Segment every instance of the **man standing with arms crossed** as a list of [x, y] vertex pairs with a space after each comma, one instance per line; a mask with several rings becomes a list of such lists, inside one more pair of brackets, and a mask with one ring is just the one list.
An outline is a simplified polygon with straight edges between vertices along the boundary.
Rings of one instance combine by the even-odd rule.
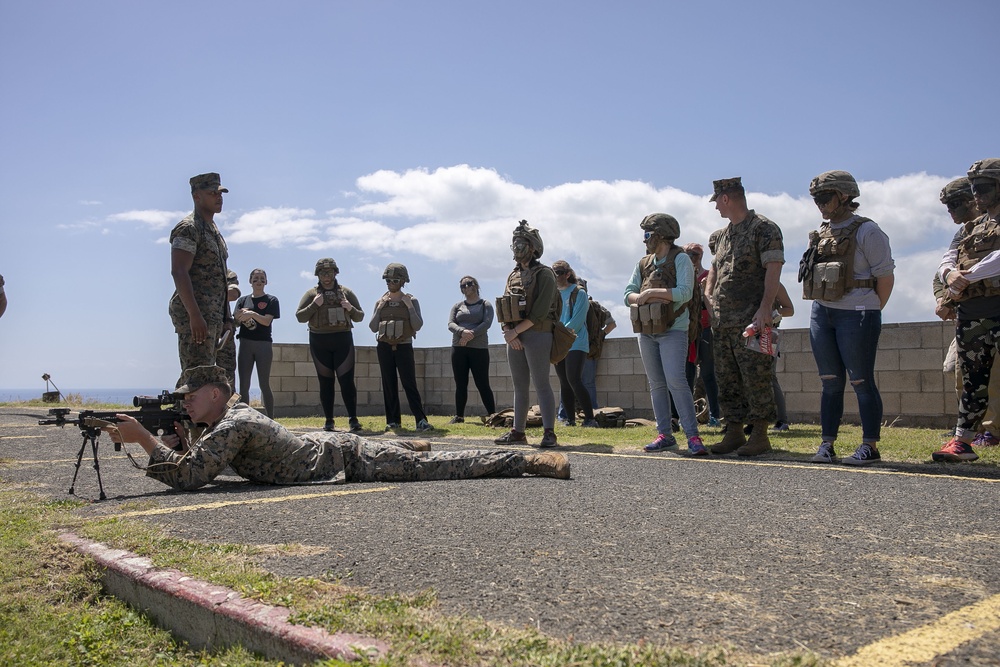
[[169, 304], [169, 313], [178, 337], [178, 348], [181, 371], [192, 367], [216, 364], [217, 343], [225, 331], [232, 335], [233, 327], [232, 315], [228, 307], [227, 284], [227, 246], [214, 221], [214, 215], [222, 212], [223, 194], [229, 191], [222, 186], [219, 173], [206, 173], [190, 178], [190, 184], [195, 210], [175, 226], [170, 235], [171, 253], [171, 274], [176, 288]]
[[[705, 283], [705, 293], [709, 308], [714, 311], [718, 325], [714, 327], [714, 353], [721, 411], [726, 421], [726, 432], [723, 440], [709, 448], [713, 454], [720, 455], [735, 452], [740, 456], [757, 456], [771, 449], [767, 428], [777, 419], [772, 386], [772, 356], [746, 348], [743, 332], [752, 322], [760, 333], [772, 325], [771, 313], [778, 290], [784, 256], [781, 230], [775, 223], [747, 208], [745, 193], [740, 177], [713, 181], [714, 193], [711, 199], [722, 217], [731, 222], [718, 233], [715, 257]], [[745, 423], [753, 426], [749, 441], [744, 434]]]

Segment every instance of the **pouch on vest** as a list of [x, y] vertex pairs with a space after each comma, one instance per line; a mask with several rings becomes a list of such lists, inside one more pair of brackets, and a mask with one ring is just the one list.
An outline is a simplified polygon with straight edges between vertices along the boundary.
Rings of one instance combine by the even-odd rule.
[[496, 311], [499, 323], [516, 323], [525, 319], [526, 315], [526, 300], [522, 295], [510, 294], [496, 297]]
[[641, 305], [634, 304], [630, 305], [630, 317], [634, 333], [657, 334], [666, 332], [673, 323], [673, 319], [668, 319], [666, 310], [669, 306], [660, 301]]
[[845, 293], [846, 282], [843, 278], [843, 273], [846, 268], [844, 262], [834, 261], [832, 262], [820, 262], [815, 265], [812, 278], [812, 298], [833, 301], [841, 299]]
[[347, 327], [347, 322], [346, 311], [342, 306], [328, 308], [327, 315], [328, 313], [328, 324], [337, 327]]
[[401, 320], [384, 320], [379, 323], [379, 331], [377, 337], [377, 341], [393, 344], [399, 342], [404, 336], [404, 322]]

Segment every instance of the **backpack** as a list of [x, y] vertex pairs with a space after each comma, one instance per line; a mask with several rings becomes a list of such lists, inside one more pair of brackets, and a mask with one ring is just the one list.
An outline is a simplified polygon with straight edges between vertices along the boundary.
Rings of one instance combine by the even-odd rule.
[[[586, 324], [589, 342], [589, 350], [587, 358], [596, 359], [600, 357], [605, 336], [602, 331], [611, 315], [610, 311], [594, 299], [590, 298]], [[578, 285], [570, 295], [569, 304], [571, 313], [574, 307], [575, 300], [580, 289]]]

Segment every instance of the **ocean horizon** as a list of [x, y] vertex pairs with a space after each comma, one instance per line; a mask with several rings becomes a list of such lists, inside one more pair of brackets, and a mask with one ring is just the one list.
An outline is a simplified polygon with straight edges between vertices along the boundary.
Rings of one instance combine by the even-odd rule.
[[[70, 388], [59, 388], [63, 396], [78, 395], [85, 401], [91, 401], [124, 405], [132, 405], [134, 396], [157, 396], [165, 390], [171, 390], [171, 387], [149, 388]], [[33, 400], [40, 400], [46, 390], [42, 388], [11, 388], [0, 388], [0, 402], [15, 402]], [[251, 400], [260, 400], [259, 388], [251, 387]]]

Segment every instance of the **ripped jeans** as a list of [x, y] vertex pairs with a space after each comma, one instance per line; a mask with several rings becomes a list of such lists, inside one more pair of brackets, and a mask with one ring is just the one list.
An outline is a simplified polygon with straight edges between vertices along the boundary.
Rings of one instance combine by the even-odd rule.
[[814, 301], [812, 307], [810, 325], [810, 342], [822, 384], [820, 411], [823, 440], [832, 442], [836, 439], [843, 414], [845, 384], [848, 376], [857, 398], [864, 442], [875, 442], [879, 441], [883, 411], [882, 400], [874, 379], [874, 371], [882, 320], [880, 310], [860, 311], [833, 309]]

